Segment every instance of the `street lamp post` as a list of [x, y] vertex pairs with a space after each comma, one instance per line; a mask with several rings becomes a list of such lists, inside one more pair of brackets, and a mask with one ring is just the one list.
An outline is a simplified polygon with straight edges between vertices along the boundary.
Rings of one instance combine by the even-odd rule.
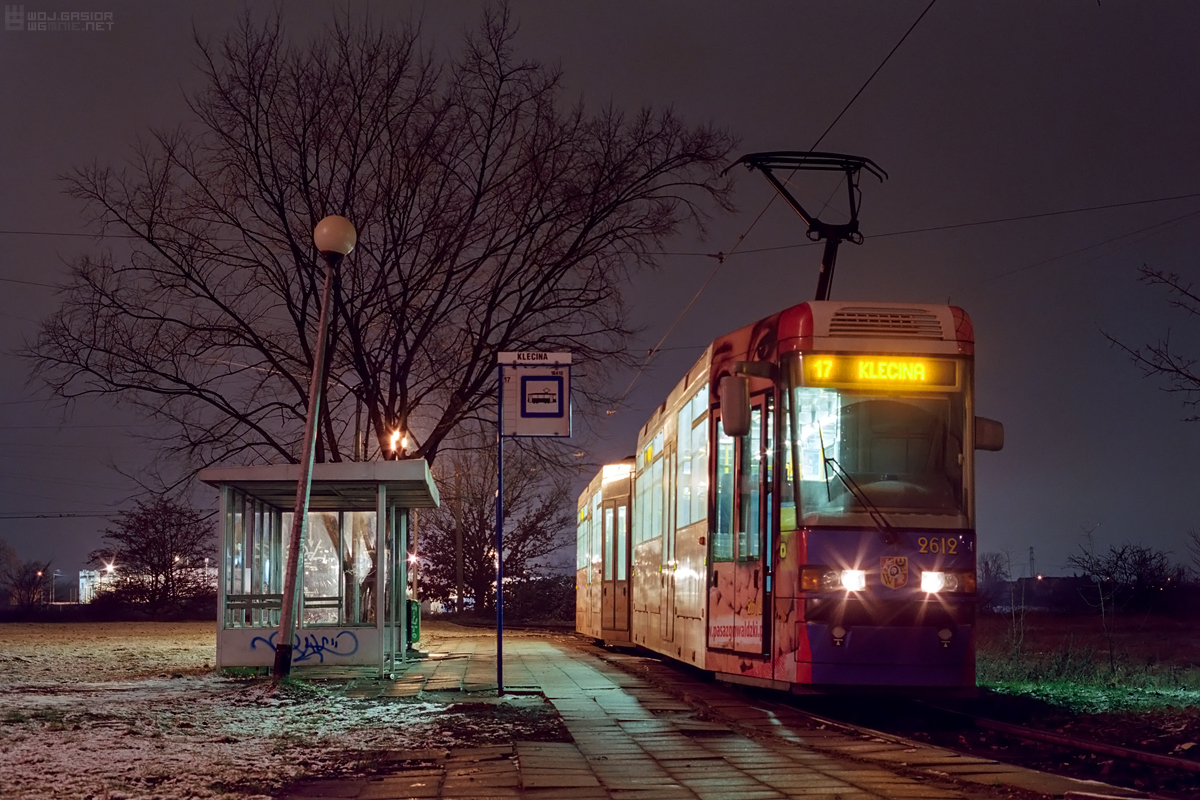
[[326, 265], [310, 385], [303, 447], [300, 460], [301, 470], [297, 485], [294, 514], [290, 534], [288, 555], [285, 570], [280, 625], [276, 642], [273, 679], [278, 682], [288, 676], [291, 666], [295, 625], [294, 615], [300, 549], [306, 525], [315, 448], [315, 436], [323, 388], [324, 361], [332, 280], [335, 268], [355, 246], [357, 236], [353, 224], [344, 217], [332, 215], [320, 220], [314, 231], [314, 242]]

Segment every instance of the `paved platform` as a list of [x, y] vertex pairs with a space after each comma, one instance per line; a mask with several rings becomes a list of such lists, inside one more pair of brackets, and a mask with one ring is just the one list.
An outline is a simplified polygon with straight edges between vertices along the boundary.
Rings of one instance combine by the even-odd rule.
[[[857, 800], [945, 800], [1023, 797], [1148, 797], [1142, 793], [1045, 774], [884, 736], [865, 736], [842, 730], [814, 727], [809, 719], [776, 704], [755, 705], [736, 690], [700, 680], [646, 658], [579, 647], [560, 639], [523, 637], [505, 641], [505, 688], [515, 693], [539, 693], [557, 709], [574, 741], [569, 743], [522, 742], [470, 749], [402, 751], [393, 755], [397, 768], [382, 775], [296, 784], [280, 797], [397, 800], [405, 798], [513, 798], [649, 800], [771, 800], [778, 798]], [[394, 681], [356, 679], [347, 695], [413, 697], [424, 691], [495, 691], [495, 640], [484, 637], [463, 637], [437, 642], [437, 653], [417, 662]]]

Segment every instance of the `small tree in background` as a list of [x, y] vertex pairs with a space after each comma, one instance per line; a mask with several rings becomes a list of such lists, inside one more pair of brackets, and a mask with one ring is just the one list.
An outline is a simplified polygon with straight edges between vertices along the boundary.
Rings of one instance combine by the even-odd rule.
[[1068, 558], [1068, 564], [1078, 569], [1100, 587], [1098, 601], [1103, 602], [1107, 599], [1112, 611], [1160, 611], [1167, 603], [1167, 590], [1171, 588], [1176, 572], [1166, 551], [1151, 547], [1127, 542], [1118, 546], [1110, 546], [1106, 553], [1099, 553], [1090, 547], [1081, 547], [1079, 553]]
[[146, 503], [137, 500], [134, 509], [121, 512], [112, 526], [105, 531], [104, 538], [108, 545], [91, 553], [89, 563], [99, 568], [111, 568], [117, 579], [112, 593], [120, 600], [157, 611], [175, 610], [189, 600], [212, 592], [207, 580], [206, 560], [215, 554], [215, 527], [200, 511], [160, 496]]
[[1009, 565], [1009, 559], [1001, 552], [988, 552], [980, 554], [977, 566], [978, 585], [977, 590], [977, 598], [979, 607], [986, 611], [993, 611], [1007, 599], [1008, 591], [1008, 582], [1010, 578]]
[[1187, 533], [1187, 547], [1190, 558], [1192, 562], [1192, 570], [1195, 575], [1200, 576], [1200, 530], [1194, 529], [1190, 529]]
[[[465, 439], [466, 448], [445, 453], [438, 462], [436, 471], [442, 501], [441, 508], [421, 512], [418, 545], [422, 562], [421, 593], [424, 597], [448, 601], [456, 594], [456, 528], [462, 535], [464, 595], [474, 601], [475, 611], [494, 610], [496, 457], [494, 437], [481, 432]], [[564, 480], [545, 469], [538, 455], [513, 445], [505, 452], [504, 497], [504, 569], [506, 581], [506, 610], [519, 596], [522, 582], [545, 583], [554, 570], [548, 561], [570, 543], [574, 508]]]
[[8, 587], [6, 579], [4, 578], [5, 572], [17, 559], [16, 553], [8, 544], [5, 540], [0, 539], [0, 607], [5, 607], [12, 604], [11, 594]]
[[0, 541], [0, 586], [7, 595], [11, 604], [24, 612], [46, 604], [50, 601], [52, 574], [50, 568], [51, 561], [21, 561], [6, 543]]

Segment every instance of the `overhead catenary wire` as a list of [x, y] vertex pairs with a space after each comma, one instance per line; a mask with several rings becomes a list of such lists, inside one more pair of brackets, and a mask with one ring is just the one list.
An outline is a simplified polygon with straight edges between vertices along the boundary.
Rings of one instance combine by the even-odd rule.
[[[727, 254], [721, 253], [716, 254], [717, 264], [705, 281], [669, 327], [667, 331], [655, 346], [649, 350], [630, 383], [608, 412], [611, 416], [617, 410], [627, 397], [638, 379], [663, 344], [714, 278], [727, 257], [735, 253], [774, 202], [777, 195], [772, 195], [763, 208], [742, 234], [738, 236], [733, 246]], [[937, 0], [931, 0], [926, 7], [900, 38], [870, 75], [816, 140], [809, 148], [810, 152], [816, 149], [871, 83], [931, 9]]]
[[949, 294], [951, 295], [969, 288], [974, 288], [986, 283], [1026, 271], [1125, 239], [1176, 224], [1190, 218], [1200, 216], [1200, 209], [1114, 236], [1092, 244], [1088, 245], [1020, 267], [991, 275], [976, 281], [961, 285], [951, 290]]
[[[1098, 205], [957, 223], [953, 223], [872, 234], [871, 239], [887, 238], [978, 227], [1062, 216], [1200, 198], [1200, 193], [1189, 193], [1155, 198]], [[818, 245], [808, 240], [789, 244], [741, 250], [736, 255], [740, 256], [770, 252], [811, 247]], [[705, 257], [725, 260], [735, 254], [711, 253], [696, 251], [655, 251], [653, 255], [662, 256]]]
[[[949, 295], [1005, 277], [1052, 263], [1114, 242], [1174, 225], [1190, 218], [1200, 216], [1200, 209], [1131, 231], [1064, 253], [1046, 258], [1021, 267], [992, 275], [957, 287], [951, 291]], [[1133, 205], [1160, 201], [1152, 200], [1064, 211], [1022, 216], [981, 222], [922, 229], [911, 231], [913, 233], [964, 227], [977, 224], [990, 224], [1030, 219], [1049, 216]], [[690, 345], [668, 348], [660, 346], [682, 317], [682, 313], [652, 352], [656, 354], [662, 352], [699, 349], [705, 345]], [[715, 274], [715, 268], [700, 290], [709, 284]], [[814, 246], [816, 243], [803, 243], [793, 247]], [[635, 380], [646, 367], [646, 361], [635, 376]], [[1168, 199], [1181, 199], [1200, 195], [1186, 195]], [[699, 297], [699, 291], [684, 311]], [[610, 410], [609, 414], [615, 413]]]
[[17, 514], [0, 513], [0, 520], [28, 520], [51, 519], [86, 518], [109, 518], [115, 516], [117, 512], [95, 513], [53, 512], [35, 513]]

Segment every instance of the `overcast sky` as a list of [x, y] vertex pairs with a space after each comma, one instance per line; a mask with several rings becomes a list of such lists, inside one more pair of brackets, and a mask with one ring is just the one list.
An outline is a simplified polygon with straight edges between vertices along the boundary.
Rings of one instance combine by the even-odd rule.
[[[979, 549], [1012, 553], [1022, 575], [1033, 545], [1039, 573], [1062, 574], [1084, 528], [1094, 528], [1101, 547], [1129, 540], [1163, 548], [1186, 560], [1185, 534], [1197, 519], [1200, 425], [1181, 421], [1190, 412], [1106, 343], [1102, 330], [1136, 345], [1165, 335], [1200, 355], [1200, 323], [1169, 309], [1162, 293], [1136, 282], [1141, 263], [1193, 277], [1200, 232], [1200, 196], [1041, 219], [911, 233], [907, 231], [1200, 193], [1200, 47], [1200, 4], [1192, 2], [961, 2], [939, 0], [820, 145], [821, 149], [869, 156], [890, 174], [885, 184], [864, 177], [861, 223], [867, 242], [841, 248], [833, 298], [954, 303], [968, 310], [977, 331], [977, 412], [1005, 422], [1006, 449], [979, 455]], [[64, 414], [11, 353], [56, 306], [52, 285], [65, 279], [69, 261], [97, 247], [78, 204], [63, 195], [56, 175], [94, 160], [118, 163], [141, 131], [187, 121], [184, 93], [196, 83], [192, 29], [215, 37], [233, 25], [244, 3], [104, 3], [77, 8], [113, 12], [111, 31], [87, 33], [0, 30], [3, 146], [0, 157], [0, 452], [0, 534], [26, 558], [51, 558], [65, 572], [80, 568], [111, 514], [135, 489], [116, 469], [134, 470], [151, 456], [134, 436], [141, 422], [106, 403], [81, 403]], [[574, 2], [515, 2], [523, 55], [563, 66], [567, 87], [590, 104], [671, 106], [689, 122], [716, 122], [741, 138], [740, 152], [810, 148], [928, 5], [928, 0], [824, 3]], [[627, 407], [607, 419], [590, 455], [600, 462], [633, 453], [637, 429], [710, 339], [813, 296], [820, 250], [805, 243], [803, 223], [778, 201], [752, 226], [774, 193], [760, 175], [739, 172], [736, 214], [715, 218], [704, 242], [687, 231], [629, 293], [630, 313], [643, 330], [640, 352], [658, 342], [718, 264], [708, 253], [739, 251], [725, 261], [631, 391]], [[479, 18], [479, 2], [354, 4], [350, 11], [382, 19], [421, 18], [428, 42], [449, 47]], [[286, 18], [295, 36], [306, 37], [332, 20], [326, 3], [289, 3]], [[71, 4], [26, 2], [25, 11], [77, 10]]]

